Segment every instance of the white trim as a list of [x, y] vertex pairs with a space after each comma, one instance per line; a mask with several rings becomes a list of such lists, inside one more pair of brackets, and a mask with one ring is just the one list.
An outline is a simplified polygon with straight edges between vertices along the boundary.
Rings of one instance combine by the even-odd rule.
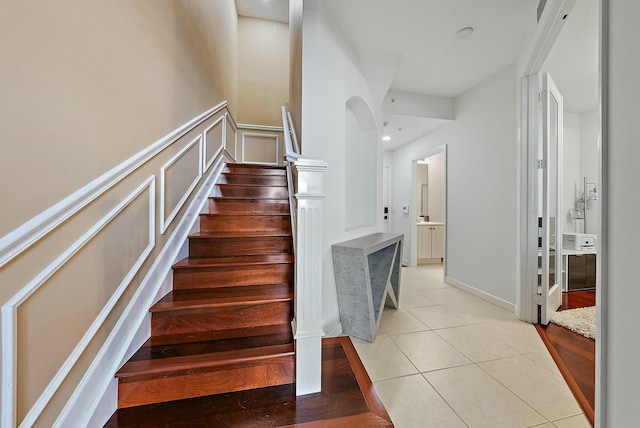
[[255, 130], [270, 131], [283, 132], [284, 127], [277, 126], [257, 125], [249, 124], [237, 124], [236, 128], [239, 129]]
[[341, 322], [339, 317], [332, 320], [328, 323], [323, 326], [323, 329], [325, 337], [336, 337], [342, 335], [342, 327]]
[[[222, 115], [217, 119], [208, 127], [203, 131], [203, 167], [202, 172], [205, 173], [210, 167], [213, 163], [220, 152], [225, 148], [226, 138], [226, 119], [227, 115], [226, 113]], [[210, 161], [207, 161], [207, 133], [216, 126], [222, 121], [222, 137], [220, 146], [211, 157]]]
[[[17, 389], [16, 367], [17, 355], [17, 309], [23, 303], [103, 229], [145, 190], [149, 187], [149, 243], [117, 288], [75, 348], [66, 360], [25, 417], [20, 426], [31, 426], [37, 419], [97, 332], [137, 272], [150, 254], [155, 245], [155, 175], [147, 179], [105, 216], [61, 254], [48, 266], [33, 279], [18, 293], [11, 298], [2, 308], [2, 324], [15, 336], [7, 342], [3, 336], [3, 356], [12, 355], [8, 362], [3, 360], [2, 369], [4, 382], [3, 397], [3, 424], [10, 423], [15, 427], [16, 419], [15, 397]], [[4, 345], [10, 345], [7, 349]]]
[[610, 217], [609, 212], [609, 189], [611, 189], [609, 151], [609, 137], [611, 132], [609, 124], [610, 110], [609, 79], [609, 53], [611, 40], [609, 31], [610, 21], [610, 0], [600, 0], [599, 43], [599, 104], [601, 125], [599, 151], [599, 170], [600, 202], [598, 206], [598, 216], [600, 220], [597, 226], [597, 252], [598, 250], [596, 281], [596, 328], [595, 361], [595, 382], [594, 427], [606, 427], [609, 416], [608, 392], [610, 383], [607, 377], [610, 360], [607, 351], [607, 346], [610, 341], [608, 315], [609, 311], [613, 309], [609, 305], [609, 288], [611, 284], [606, 280], [609, 276], [610, 245], [609, 232]]
[[190, 203], [187, 209], [166, 241], [163, 247], [103, 345], [53, 425], [54, 427], [87, 426], [89, 420], [100, 422], [99, 426], [104, 424], [116, 409], [104, 403], [102, 397], [110, 401], [108, 393], [113, 377], [142, 324], [148, 316], [149, 310], [167, 276], [171, 274], [171, 267], [180, 253], [181, 247], [180, 243], [186, 239], [197, 219], [200, 211], [207, 201], [224, 166], [230, 159], [222, 153]]
[[[159, 193], [160, 201], [160, 233], [163, 235], [171, 223], [185, 203], [189, 196], [200, 180], [202, 176], [202, 171], [201, 166], [203, 163], [203, 149], [202, 144], [203, 138], [201, 134], [188, 144], [175, 155], [166, 163], [160, 168], [160, 189]], [[165, 204], [166, 182], [166, 170], [179, 160], [182, 156], [188, 152], [197, 142], [199, 147], [197, 175], [194, 180], [189, 186], [169, 215], [165, 219]]]
[[190, 130], [226, 107], [228, 101], [224, 101], [196, 117], [179, 128], [163, 137], [130, 158], [126, 161], [112, 169], [12, 231], [0, 239], [0, 268], [5, 265], [101, 195], [160, 152], [186, 134]]
[[232, 128], [234, 137], [234, 149], [233, 153], [229, 152], [227, 144], [228, 142], [226, 138], [226, 127], [225, 130], [224, 149], [232, 156], [234, 161], [237, 161], [238, 158], [237, 153], [237, 132], [238, 128], [233, 118], [229, 113], [225, 113], [225, 117], [229, 120], [226, 120], [225, 125], [230, 124]]
[[448, 284], [461, 289], [488, 302], [496, 305], [515, 314], [517, 309], [516, 305], [512, 303], [481, 290], [464, 283], [456, 280], [450, 277], [446, 277], [445, 282]]
[[252, 161], [250, 162], [256, 164], [273, 165], [279, 165], [278, 158], [279, 160], [279, 150], [280, 144], [279, 139], [279, 135], [275, 134], [263, 133], [254, 133], [242, 132], [241, 157], [241, 162], [245, 162], [245, 136], [254, 137], [258, 137], [275, 139], [275, 162], [260, 162]]

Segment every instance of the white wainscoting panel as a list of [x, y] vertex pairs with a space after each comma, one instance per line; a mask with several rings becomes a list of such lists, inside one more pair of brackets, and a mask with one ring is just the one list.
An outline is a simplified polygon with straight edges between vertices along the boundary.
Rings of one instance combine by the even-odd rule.
[[226, 119], [225, 124], [226, 122], [225, 148], [230, 155], [235, 159], [238, 160], [237, 139], [237, 126], [235, 122], [229, 113], [225, 114]]
[[96, 199], [144, 164], [181, 138], [193, 129], [227, 107], [227, 101], [224, 101], [186, 123], [96, 179], [23, 224], [0, 239], [0, 268], [8, 263]]
[[280, 138], [277, 134], [250, 132], [242, 131], [241, 157], [241, 161], [260, 164], [271, 164], [273, 165], [280, 164]]
[[[89, 420], [99, 421], [103, 425], [115, 410], [101, 401], [111, 402], [114, 397], [107, 396], [102, 399], [109, 387], [113, 377], [130, 349], [130, 345], [140, 330], [142, 322], [150, 322], [148, 310], [154, 302], [160, 289], [166, 282], [171, 280], [172, 266], [180, 257], [181, 243], [185, 241], [198, 217], [202, 208], [206, 203], [225, 164], [234, 161], [222, 154], [216, 160], [188, 207], [184, 215], [180, 219], [131, 300], [72, 396], [56, 421], [53, 427], [62, 428], [80, 426], [86, 426]], [[100, 415], [94, 413], [104, 412]]]
[[[130, 214], [146, 217], [140, 238], [125, 257], [127, 261], [105, 282], [109, 291], [90, 318], [86, 319], [87, 330], [77, 330], [78, 343], [60, 358], [60, 368], [56, 362], [51, 379], [39, 379], [45, 385], [32, 407], [21, 411], [21, 426], [31, 426], [43, 417], [52, 417], [49, 407], [53, 397], [63, 392], [60, 387], [94, 338], [136, 276], [144, 270], [144, 275], [110, 333], [55, 421], [55, 427], [84, 426], [99, 421], [98, 425], [103, 424], [115, 409], [116, 400], [113, 376], [134, 343], [142, 341], [149, 330], [149, 309], [161, 290], [171, 286], [171, 268], [226, 163], [236, 161], [239, 148], [236, 142], [237, 126], [224, 101], [194, 118], [14, 230], [0, 239], [0, 268], [17, 263], [23, 264], [39, 253], [27, 251], [42, 239], [60, 232], [63, 225], [72, 224], [80, 226], [79, 238], [48, 255], [52, 261], [32, 278], [23, 279], [28, 283], [14, 294], [1, 308], [2, 330], [2, 390], [0, 426], [14, 428], [17, 424], [18, 356], [18, 332], [24, 333], [23, 317], [43, 303], [43, 297], [38, 297], [21, 307], [41, 286], [43, 291], [53, 290], [64, 276], [75, 269], [104, 235], [94, 239], [102, 230], [104, 234], [118, 233], [122, 224], [126, 228]], [[92, 220], [89, 227], [82, 222], [81, 211], [107, 195], [120, 184], [132, 179], [138, 180], [136, 189], [126, 197], [117, 196], [118, 204], [101, 218]], [[181, 149], [167, 161], [163, 153], [172, 146]], [[141, 170], [143, 166], [154, 171], [151, 176]], [[169, 229], [166, 239], [156, 240]], [[157, 242], [163, 245], [154, 252]], [[156, 192], [156, 179], [161, 182]]]
[[203, 133], [203, 160], [204, 158], [203, 172], [206, 172], [212, 165], [216, 157], [225, 146], [227, 114], [224, 114], [215, 120], [214, 123], [206, 128]]
[[[161, 167], [160, 174], [160, 231], [163, 235], [171, 223], [203, 175], [200, 166], [203, 162], [202, 135], [199, 135], [169, 160], [166, 164]], [[170, 168], [175, 165], [197, 144], [198, 152], [197, 168], [188, 168], [188, 171], [195, 172], [193, 180], [184, 191], [178, 202], [172, 208], [167, 208], [167, 175]], [[165, 214], [169, 211], [168, 215]]]
[[131, 281], [155, 246], [155, 176], [150, 176], [129, 195], [62, 253], [5, 304], [2, 308], [2, 356], [3, 391], [2, 422], [3, 426], [16, 426], [17, 364], [18, 355], [17, 342], [18, 327], [17, 318], [18, 307], [23, 303], [74, 256], [145, 191], [148, 190], [148, 219], [149, 223], [148, 244], [113, 293], [97, 317], [25, 417], [20, 426], [31, 426], [36, 420], [84, 351]]

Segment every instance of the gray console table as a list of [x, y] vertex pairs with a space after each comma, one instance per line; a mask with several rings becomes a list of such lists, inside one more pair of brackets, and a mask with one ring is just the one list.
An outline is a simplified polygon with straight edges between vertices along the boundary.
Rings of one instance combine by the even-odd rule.
[[380, 321], [384, 306], [398, 308], [403, 238], [403, 234], [377, 233], [352, 240], [332, 245], [332, 254], [341, 322], [344, 333], [370, 342], [374, 340]]

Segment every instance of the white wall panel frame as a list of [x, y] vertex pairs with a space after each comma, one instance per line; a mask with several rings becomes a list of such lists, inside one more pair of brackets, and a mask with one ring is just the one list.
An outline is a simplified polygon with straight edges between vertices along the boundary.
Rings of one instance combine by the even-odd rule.
[[245, 137], [256, 137], [275, 140], [275, 162], [261, 162], [251, 161], [251, 163], [259, 164], [272, 165], [279, 165], [278, 160], [280, 156], [280, 140], [279, 135], [275, 134], [268, 133], [248, 132], [242, 132], [241, 157], [241, 162], [246, 162], [245, 155]]
[[161, 167], [160, 174], [160, 189], [159, 193], [160, 201], [160, 231], [163, 235], [179, 211], [183, 206], [202, 176], [202, 169], [198, 167], [196, 176], [176, 205], [166, 217], [165, 198], [167, 182], [166, 181], [166, 171], [191, 149], [194, 145], [198, 144], [199, 155], [198, 162], [198, 166], [202, 165], [203, 161], [203, 149], [202, 144], [203, 140], [202, 135], [198, 135], [195, 139], [188, 144], [175, 155], [166, 163]]
[[127, 358], [126, 354], [144, 322], [150, 322], [148, 308], [157, 300], [158, 292], [166, 281], [171, 281], [171, 267], [180, 257], [181, 243], [185, 241], [198, 217], [202, 208], [206, 203], [226, 163], [234, 161], [223, 153], [217, 159], [191, 200], [185, 214], [181, 216], [154, 262], [99, 352], [53, 426], [57, 428], [63, 428], [71, 426], [91, 426], [88, 421], [101, 421], [97, 426], [104, 424], [117, 408], [110, 405], [117, 402], [117, 388], [112, 387], [114, 373]]
[[149, 242], [127, 274], [123, 279], [87, 331], [27, 414], [20, 426], [32, 426], [82, 354], [129, 284], [155, 246], [155, 176], [150, 176], [106, 215], [86, 232], [6, 303], [2, 308], [2, 374], [3, 378], [2, 395], [2, 427], [16, 427], [17, 359], [17, 336], [18, 332], [17, 317], [18, 307], [23, 303], [76, 254], [147, 189], [149, 189], [148, 213], [149, 217]]
[[[207, 171], [210, 168], [218, 154], [225, 148], [226, 142], [226, 131], [227, 115], [226, 113], [218, 118], [209, 126], [204, 130], [203, 135], [203, 173]], [[208, 133], [219, 124], [221, 124], [222, 128], [220, 146], [217, 150], [208, 157], [207, 149]]]
[[234, 138], [233, 145], [233, 151], [229, 151], [229, 145], [230, 141], [228, 141], [225, 134], [224, 145], [224, 149], [237, 161], [238, 157], [237, 142], [237, 131], [238, 127], [232, 117], [229, 113], [225, 113], [226, 120], [224, 125], [229, 126], [233, 131]]
[[167, 135], [161, 138], [146, 148], [91, 182], [6, 235], [0, 238], [0, 268], [4, 266], [85, 207], [151, 159], [168, 147], [179, 140], [190, 131], [221, 111], [227, 108], [227, 100], [219, 104], [199, 115]]

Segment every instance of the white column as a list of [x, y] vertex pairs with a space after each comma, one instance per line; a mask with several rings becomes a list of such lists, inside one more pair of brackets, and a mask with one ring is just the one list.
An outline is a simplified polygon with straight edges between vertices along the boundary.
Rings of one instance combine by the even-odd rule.
[[320, 160], [301, 158], [293, 163], [296, 178], [297, 226], [295, 265], [295, 297], [293, 329], [296, 346], [296, 396], [319, 392], [321, 388], [321, 374], [322, 340], [324, 333], [322, 329], [322, 236], [323, 224], [322, 215], [324, 194], [323, 193], [323, 175], [328, 164]]

